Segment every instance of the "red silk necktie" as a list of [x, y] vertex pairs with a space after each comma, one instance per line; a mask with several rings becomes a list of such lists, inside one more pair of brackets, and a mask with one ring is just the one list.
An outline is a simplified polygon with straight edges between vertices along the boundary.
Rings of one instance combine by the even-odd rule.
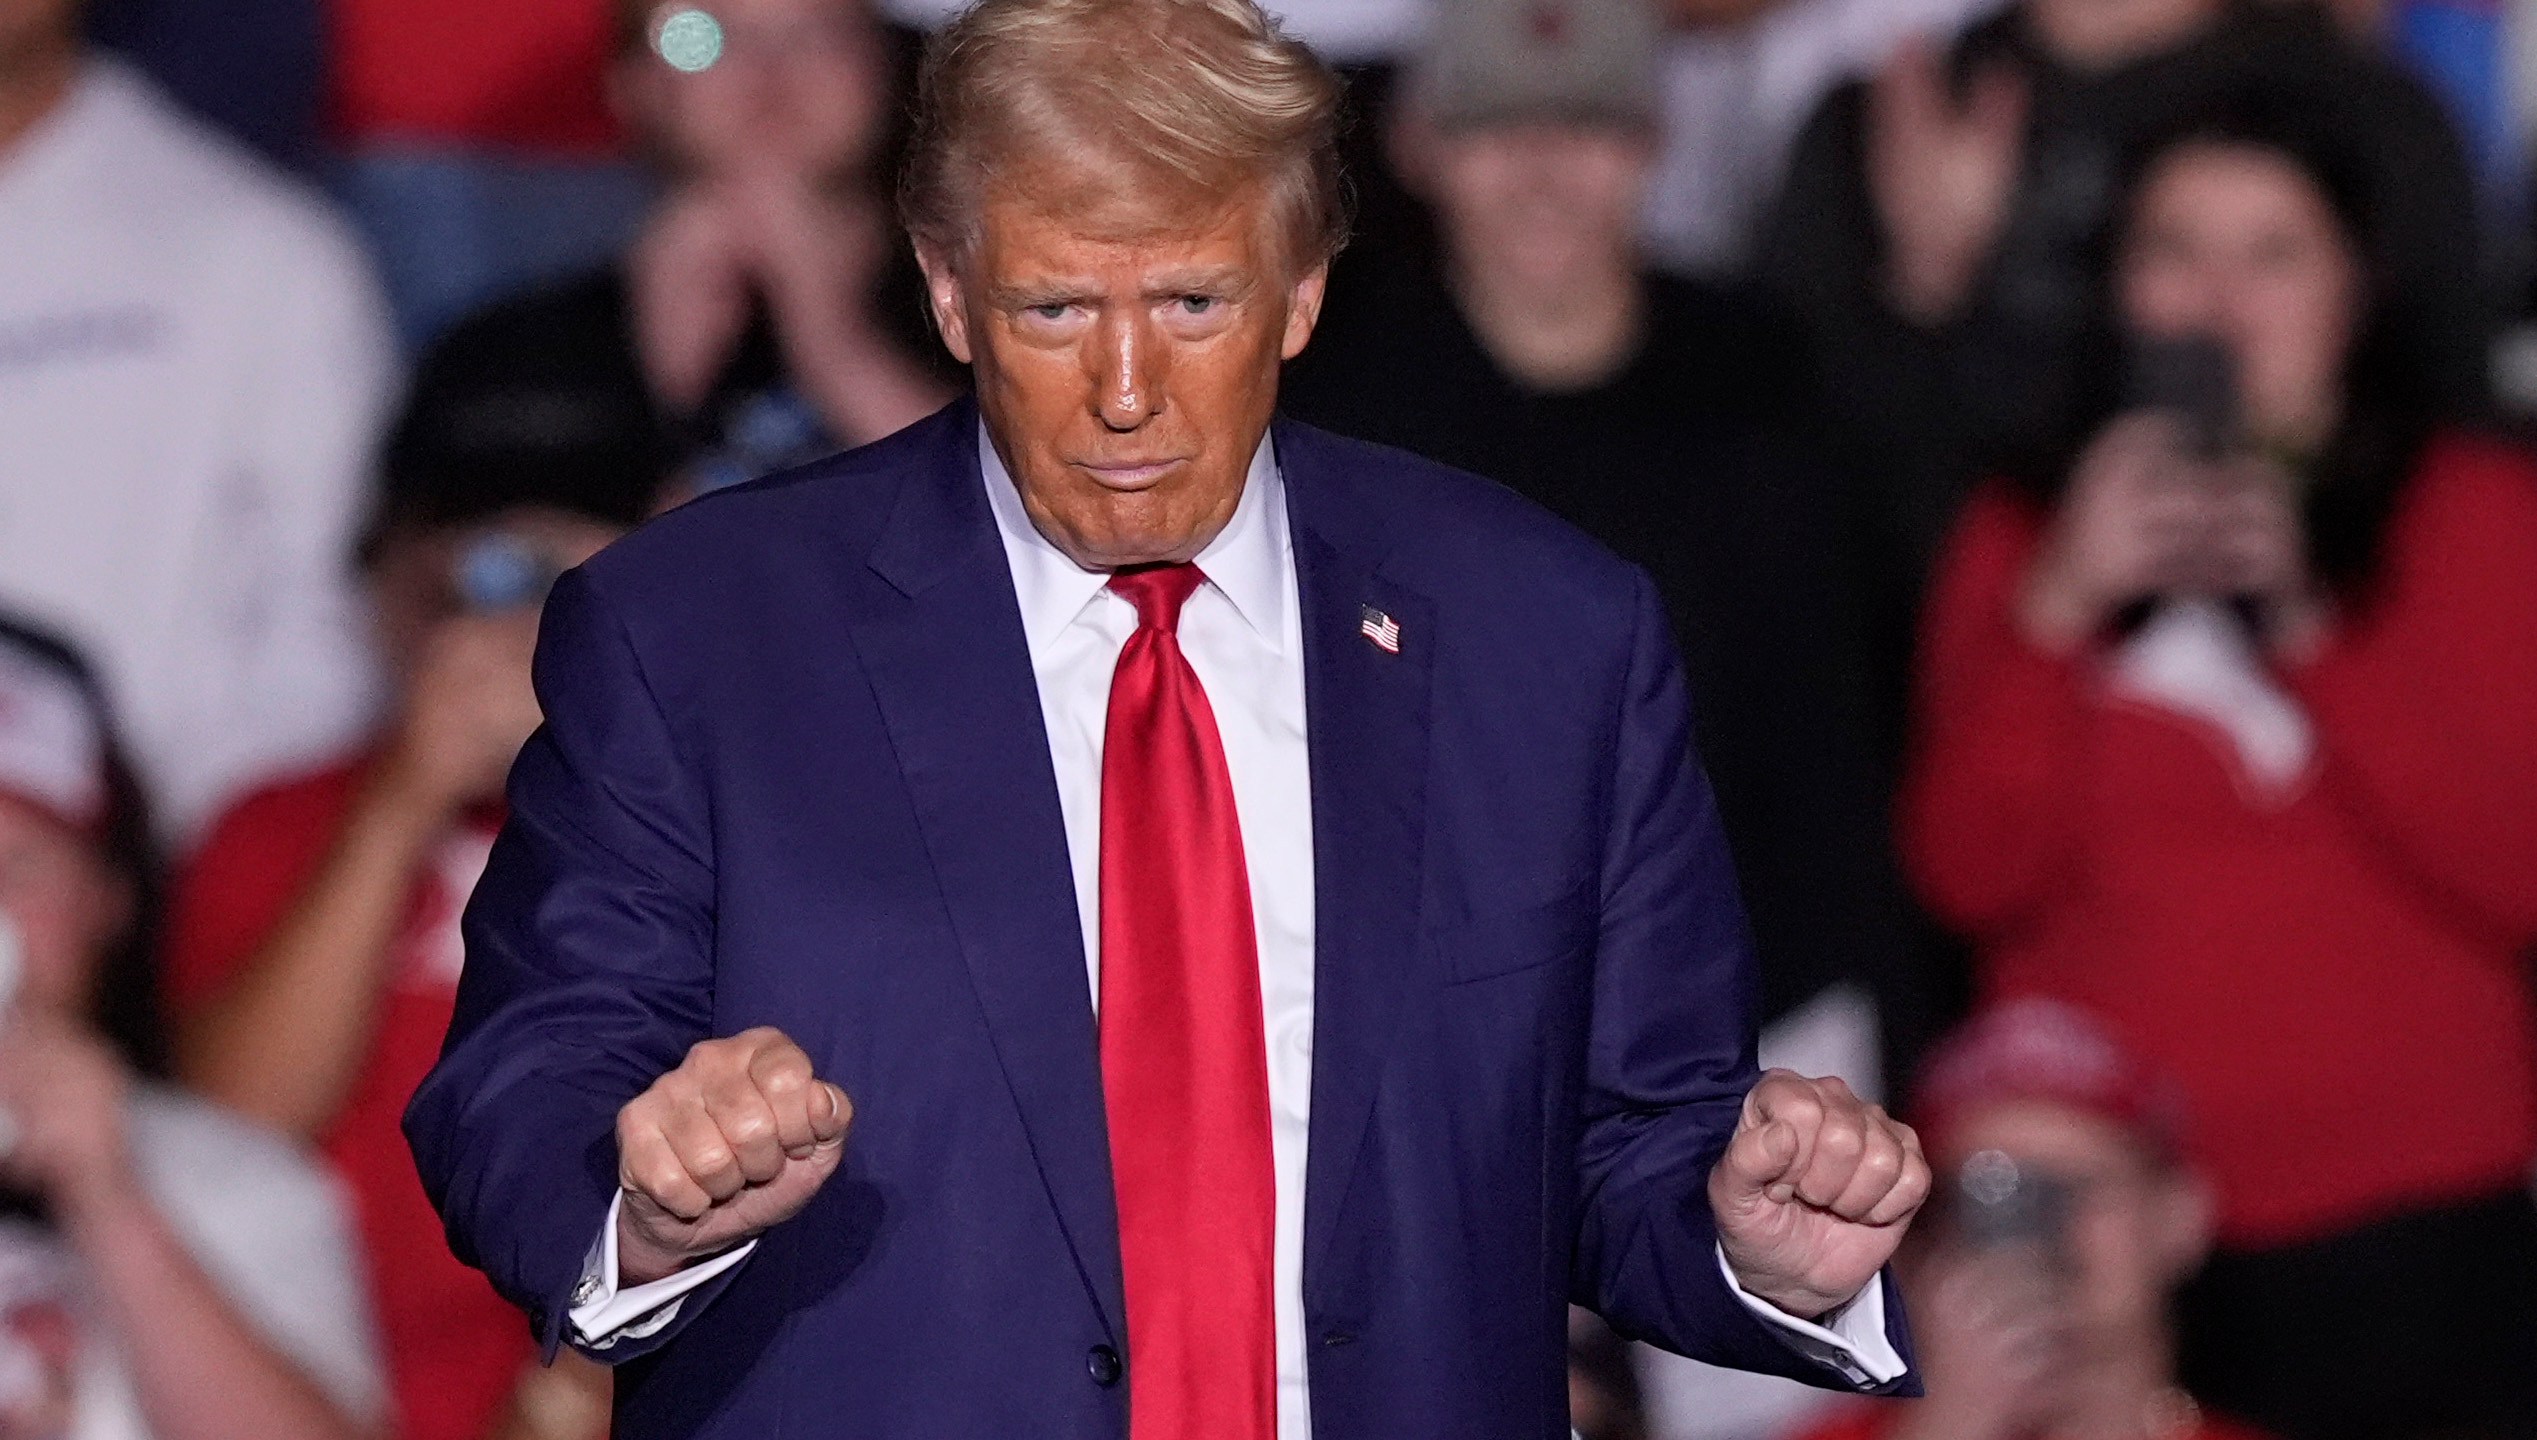
[[1119, 573], [1109, 587], [1135, 605], [1140, 624], [1121, 652], [1110, 692], [1102, 773], [1100, 1046], [1126, 1287], [1131, 1440], [1272, 1440], [1276, 1418], [1273, 1262], [1275, 1195], [1261, 991], [1248, 875], [1227, 764], [1208, 699], [1176, 640], [1181, 607], [1204, 579], [1193, 564]]

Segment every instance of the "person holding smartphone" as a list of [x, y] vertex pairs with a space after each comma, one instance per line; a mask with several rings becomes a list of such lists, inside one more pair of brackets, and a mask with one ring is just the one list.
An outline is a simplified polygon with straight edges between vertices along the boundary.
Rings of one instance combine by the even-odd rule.
[[2094, 1016], [2058, 1002], [2026, 999], [1987, 1011], [1938, 1044], [1925, 1067], [1912, 1112], [1941, 1178], [1933, 1221], [1901, 1271], [1930, 1392], [1920, 1404], [1850, 1403], [1820, 1419], [1803, 1440], [2041, 1440], [2085, 1436], [2148, 1440], [2255, 1440], [2254, 1433], [2203, 1408], [2177, 1378], [2174, 1301], [2211, 1243], [2212, 1195], [2182, 1149], [2186, 1118], [2175, 1086], [2128, 1052]]
[[2210, 1397], [2290, 1437], [2537, 1432], [2537, 1219], [2527, 1183], [2537, 1152], [2537, 1020], [2523, 959], [2537, 932], [2537, 467], [2521, 449], [2446, 422], [2423, 382], [2418, 322], [2367, 260], [2384, 210], [2333, 117], [2256, 94], [2181, 120], [2130, 168], [2115, 248], [2113, 325], [2142, 347], [2216, 343], [2231, 403], [2208, 405], [2105, 366], [2106, 395], [2063, 457], [1980, 495], [1958, 524], [1926, 624], [1916, 740], [1901, 813], [1905, 866], [1932, 910], [1975, 943], [1989, 994], [2053, 996], [2095, 1009], [2186, 1089], [2196, 1121], [2188, 1152], [2217, 1188], [2219, 1255], [2189, 1305], [2189, 1358]]
[[454, 1005], [462, 955], [457, 923], [502, 818], [502, 783], [513, 756], [540, 720], [529, 675], [544, 593], [555, 578], [648, 514], [676, 464], [619, 391], [533, 366], [484, 364], [433, 371], [410, 402], [392, 441], [363, 559], [397, 705], [358, 752], [250, 796], [219, 822], [182, 877], [174, 913], [168, 978], [180, 1076], [207, 1096], [322, 1148], [353, 1187], [404, 1440], [597, 1436], [605, 1427], [604, 1377], [588, 1365], [542, 1370], [516, 1313], [449, 1251], [397, 1131], [403, 1105], [436, 1057]]

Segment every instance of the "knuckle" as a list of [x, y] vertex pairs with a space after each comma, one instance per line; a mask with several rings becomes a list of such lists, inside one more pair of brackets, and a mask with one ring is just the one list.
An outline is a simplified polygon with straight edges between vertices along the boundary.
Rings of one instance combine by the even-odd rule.
[[688, 1178], [683, 1169], [664, 1156], [635, 1167], [635, 1177], [638, 1187], [647, 1197], [665, 1204], [669, 1203], [676, 1194], [689, 1188]]

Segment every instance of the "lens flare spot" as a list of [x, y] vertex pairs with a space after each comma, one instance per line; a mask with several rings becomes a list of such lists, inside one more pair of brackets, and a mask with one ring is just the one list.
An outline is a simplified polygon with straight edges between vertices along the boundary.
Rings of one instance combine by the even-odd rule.
[[681, 8], [672, 11], [659, 22], [654, 34], [654, 47], [661, 60], [682, 73], [696, 74], [709, 69], [722, 58], [725, 46], [723, 27], [713, 15], [701, 9]]

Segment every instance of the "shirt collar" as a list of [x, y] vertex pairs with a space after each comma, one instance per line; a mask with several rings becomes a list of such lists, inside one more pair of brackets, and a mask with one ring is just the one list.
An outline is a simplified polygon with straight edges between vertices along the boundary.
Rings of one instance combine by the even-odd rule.
[[[1211, 586], [1226, 597], [1261, 642], [1274, 653], [1283, 651], [1291, 539], [1286, 521], [1282, 476], [1269, 438], [1264, 436], [1253, 458], [1234, 516], [1196, 559]], [[1108, 582], [1107, 573], [1083, 569], [1050, 542], [1029, 519], [1016, 486], [982, 424], [978, 435], [981, 469], [991, 507], [1014, 580], [1028, 642], [1035, 655], [1078, 618]]]

